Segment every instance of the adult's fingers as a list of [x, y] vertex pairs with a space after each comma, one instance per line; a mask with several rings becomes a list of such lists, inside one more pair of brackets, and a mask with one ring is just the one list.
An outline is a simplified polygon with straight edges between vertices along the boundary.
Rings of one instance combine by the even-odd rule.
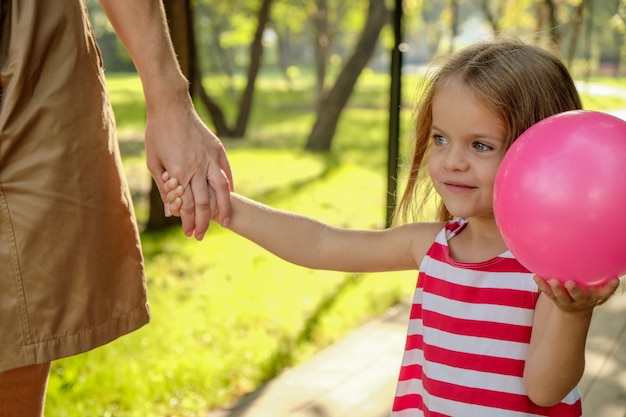
[[[194, 223], [194, 234], [196, 239], [199, 240], [203, 239], [209, 226], [213, 213], [213, 205], [212, 205], [206, 176], [202, 176], [198, 174], [191, 178], [190, 187], [189, 187], [193, 195], [194, 199], [195, 214]], [[183, 202], [185, 201], [183, 196]]]
[[184, 193], [182, 197], [182, 205], [179, 213], [181, 218], [182, 224], [182, 228], [185, 236], [190, 237], [194, 236], [195, 230], [195, 206], [194, 195], [190, 186], [185, 188]]
[[[219, 167], [222, 172], [222, 175], [225, 175], [228, 183], [227, 186], [229, 191], [234, 191], [234, 184], [232, 172], [229, 161], [225, 153], [224, 152], [219, 155], [218, 159], [218, 163]], [[214, 184], [219, 188], [221, 188], [221, 184]]]
[[216, 205], [218, 220], [223, 227], [228, 227], [230, 222], [231, 213], [232, 213], [230, 197], [230, 193], [232, 189], [231, 182], [221, 167], [214, 165], [209, 166], [208, 181], [209, 185], [214, 193], [214, 199], [217, 200], [211, 202]]

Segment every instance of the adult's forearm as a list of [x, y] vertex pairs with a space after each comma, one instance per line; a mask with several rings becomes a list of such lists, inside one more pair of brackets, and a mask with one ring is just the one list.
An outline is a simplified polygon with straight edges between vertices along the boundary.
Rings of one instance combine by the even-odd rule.
[[171, 41], [162, 2], [158, 0], [100, 0], [102, 7], [120, 39], [127, 50], [141, 78], [148, 107], [163, 100], [164, 96], [169, 97], [187, 92], [187, 81], [181, 71]]

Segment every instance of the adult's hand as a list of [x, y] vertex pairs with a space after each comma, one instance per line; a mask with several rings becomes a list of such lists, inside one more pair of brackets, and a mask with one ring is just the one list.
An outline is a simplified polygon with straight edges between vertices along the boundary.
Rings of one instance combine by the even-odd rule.
[[209, 186], [215, 191], [216, 205], [219, 215], [218, 221], [222, 224], [226, 223], [230, 217], [230, 192], [232, 188], [232, 176], [230, 166], [223, 145], [199, 118], [186, 91], [181, 93], [180, 101], [171, 101], [162, 102], [148, 111], [145, 142], [148, 168], [156, 183], [164, 202], [166, 194], [162, 177], [164, 171], [168, 171], [171, 176], [178, 179], [185, 189], [182, 199], [183, 203], [180, 213], [185, 236], [195, 236], [199, 241], [204, 237], [212, 216]]
[[230, 217], [229, 187], [232, 187], [232, 175], [222, 144], [212, 132], [202, 123], [195, 110], [188, 92], [188, 83], [180, 69], [171, 42], [162, 2], [158, 0], [99, 0], [117, 34], [129, 53], [142, 81], [147, 113], [146, 142], [147, 164], [164, 200], [165, 196], [162, 178], [163, 172], [167, 170], [186, 187], [181, 215], [185, 234], [202, 240], [211, 218], [209, 186], [215, 190], [221, 224]]

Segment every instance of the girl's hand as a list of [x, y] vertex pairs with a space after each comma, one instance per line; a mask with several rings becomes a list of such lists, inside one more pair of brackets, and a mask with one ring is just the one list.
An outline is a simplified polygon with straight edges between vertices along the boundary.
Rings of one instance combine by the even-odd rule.
[[165, 171], [162, 175], [163, 185], [166, 195], [164, 200], [165, 204], [165, 213], [169, 218], [171, 215], [180, 217], [180, 212], [182, 205], [182, 197], [185, 191], [183, 186], [179, 184], [178, 180], [175, 178], [170, 178], [169, 172]]
[[[176, 178], [171, 177], [167, 171], [164, 171], [161, 178], [163, 181], [163, 186], [165, 194], [165, 200], [164, 198], [166, 216], [181, 216], [181, 212], [183, 204], [183, 197], [185, 193], [185, 188], [180, 184]], [[219, 221], [219, 211], [215, 191], [212, 187], [209, 187], [210, 204], [209, 209], [212, 214], [211, 218], [208, 220]], [[227, 228], [230, 224], [230, 218], [226, 218], [223, 222], [223, 226]]]
[[547, 280], [535, 275], [534, 279], [540, 290], [542, 292], [555, 303], [558, 308], [566, 312], [577, 312], [588, 311], [601, 304], [607, 301], [616, 290], [620, 281], [616, 278], [609, 281], [602, 286], [590, 287], [582, 287], [573, 281], [569, 281], [562, 283], [555, 279]]

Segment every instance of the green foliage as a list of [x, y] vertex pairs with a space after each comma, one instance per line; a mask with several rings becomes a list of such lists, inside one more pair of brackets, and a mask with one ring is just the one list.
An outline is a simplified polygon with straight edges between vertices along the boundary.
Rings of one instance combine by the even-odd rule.
[[134, 132], [142, 132], [145, 127], [145, 117], [146, 113], [145, 106], [143, 99], [143, 90], [136, 74], [132, 73], [113, 73], [107, 75], [106, 82], [116, 119], [118, 130], [125, 132], [129, 131]]

